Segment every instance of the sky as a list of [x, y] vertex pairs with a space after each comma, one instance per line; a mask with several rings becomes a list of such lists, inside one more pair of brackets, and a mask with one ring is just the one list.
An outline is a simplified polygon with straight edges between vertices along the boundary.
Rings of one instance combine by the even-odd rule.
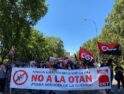
[[71, 53], [72, 54], [76, 53], [79, 49], [82, 44], [89, 40], [94, 38], [100, 34], [105, 23], [105, 20], [108, 14], [111, 12], [113, 4], [114, 4], [114, 0], [47, 0], [48, 9], [48, 13], [39, 21], [35, 27], [38, 30], [44, 34], [44, 35], [49, 36], [59, 37], [64, 43], [64, 47], [66, 51]]

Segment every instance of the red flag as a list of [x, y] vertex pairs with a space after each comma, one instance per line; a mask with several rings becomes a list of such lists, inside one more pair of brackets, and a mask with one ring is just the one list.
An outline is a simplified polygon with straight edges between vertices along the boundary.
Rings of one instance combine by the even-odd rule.
[[93, 54], [89, 51], [83, 48], [80, 48], [79, 53], [79, 57], [81, 60], [84, 59], [90, 62], [93, 62], [91, 61], [95, 58], [93, 58]]
[[116, 43], [102, 43], [98, 42], [97, 45], [98, 43], [98, 47], [100, 51], [100, 53], [107, 54], [118, 54], [120, 51], [119, 47], [120, 49], [120, 45]]

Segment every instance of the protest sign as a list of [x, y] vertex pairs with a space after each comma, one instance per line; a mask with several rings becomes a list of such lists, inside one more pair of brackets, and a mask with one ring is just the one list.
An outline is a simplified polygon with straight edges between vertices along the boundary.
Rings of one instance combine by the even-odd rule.
[[68, 70], [60, 69], [54, 70], [50, 69], [36, 68], [14, 68], [12, 69], [11, 78], [10, 88], [28, 89], [46, 90], [88, 90], [105, 89], [109, 89], [111, 88], [110, 75], [110, 69], [107, 67], [103, 67], [101, 68], [94, 68], [84, 69]]

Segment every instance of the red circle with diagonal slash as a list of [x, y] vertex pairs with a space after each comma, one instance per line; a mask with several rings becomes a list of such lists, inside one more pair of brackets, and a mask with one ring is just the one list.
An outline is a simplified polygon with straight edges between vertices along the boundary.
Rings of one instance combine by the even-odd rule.
[[15, 72], [13, 78], [13, 80], [16, 85], [20, 85], [24, 84], [27, 80], [28, 79], [28, 75], [27, 75], [26, 71], [22, 70], [19, 70]]

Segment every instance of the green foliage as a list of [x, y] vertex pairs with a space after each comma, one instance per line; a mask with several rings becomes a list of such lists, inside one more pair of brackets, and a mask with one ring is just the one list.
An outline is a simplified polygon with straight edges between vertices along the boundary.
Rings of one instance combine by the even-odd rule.
[[63, 41], [61, 39], [53, 37], [46, 37], [46, 40], [47, 46], [49, 49], [49, 51], [48, 51], [50, 55], [50, 56], [59, 57], [65, 56], [64, 55], [64, 48]]
[[[83, 47], [88, 49], [92, 51], [95, 54], [96, 60], [99, 56], [100, 61], [103, 61], [104, 59], [113, 58], [114, 61], [115, 59], [115, 62], [122, 63], [120, 62], [124, 62], [124, 10], [123, 12], [124, 8], [124, 0], [116, 0], [114, 5], [113, 8], [112, 12], [109, 14], [106, 20], [106, 22], [102, 30], [101, 36], [100, 34], [98, 38], [95, 38], [92, 40], [87, 41], [83, 46]], [[116, 42], [120, 44], [121, 46], [122, 53], [121, 56], [105, 55], [100, 55], [98, 50], [96, 46], [97, 44], [96, 42], [98, 41], [110, 43], [111, 42]]]
[[47, 13], [47, 7], [45, 1], [46, 0], [0, 0], [0, 41], [2, 44], [1, 48], [0, 46], [1, 55], [0, 59], [3, 61], [6, 57], [8, 59], [7, 53], [8, 54], [12, 46], [16, 47], [15, 48], [15, 52], [16, 52], [15, 58], [20, 59], [27, 60], [38, 59], [42, 60], [46, 60], [49, 58], [47, 57], [53, 56], [60, 57], [64, 55], [64, 49], [63, 42], [61, 39], [53, 37], [46, 37], [41, 33], [40, 32], [33, 29], [32, 28], [38, 21], [41, 18]]
[[25, 47], [25, 45], [28, 41], [29, 37], [30, 37], [31, 27], [35, 25], [40, 18], [44, 16], [47, 12], [47, 7], [45, 3], [45, 0], [0, 0], [0, 40], [3, 46], [2, 46], [1, 50], [1, 54], [2, 60], [3, 60], [13, 45], [14, 47], [15, 45], [16, 50], [18, 50], [22, 47]]
[[124, 37], [124, 26], [123, 28], [124, 24], [124, 10], [123, 12], [124, 8], [124, 0], [116, 0], [115, 5], [114, 4], [113, 9], [111, 13], [108, 17], [106, 21], [106, 25], [108, 26], [111, 31], [119, 35]]

